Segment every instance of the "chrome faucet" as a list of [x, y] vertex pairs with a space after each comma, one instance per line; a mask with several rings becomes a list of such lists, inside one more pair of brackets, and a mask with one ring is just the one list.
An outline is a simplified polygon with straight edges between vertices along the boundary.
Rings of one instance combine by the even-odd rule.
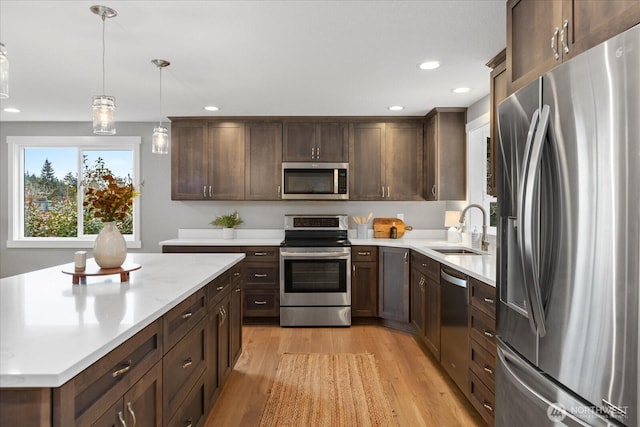
[[486, 233], [487, 229], [487, 224], [486, 211], [481, 205], [477, 204], [470, 204], [462, 210], [461, 215], [459, 221], [461, 224], [464, 223], [466, 213], [470, 208], [475, 207], [481, 210], [483, 219], [481, 243], [481, 249], [484, 251], [488, 251], [489, 246], [489, 242], [488, 242]]

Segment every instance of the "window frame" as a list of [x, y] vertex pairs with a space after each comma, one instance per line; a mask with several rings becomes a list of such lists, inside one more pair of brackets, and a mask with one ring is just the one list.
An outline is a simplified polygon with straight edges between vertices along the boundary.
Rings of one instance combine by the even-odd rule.
[[[135, 188], [140, 189], [140, 153], [141, 137], [137, 136], [7, 136], [6, 141], [8, 145], [8, 211], [8, 234], [6, 244], [8, 248], [92, 248], [95, 240], [95, 235], [87, 235], [79, 237], [24, 237], [24, 148], [76, 148], [80, 150], [131, 150], [133, 155], [133, 169], [132, 178]], [[133, 207], [133, 235], [123, 235], [128, 248], [142, 248], [140, 226], [141, 196], [134, 198]], [[82, 172], [80, 156], [79, 155], [78, 173]]]

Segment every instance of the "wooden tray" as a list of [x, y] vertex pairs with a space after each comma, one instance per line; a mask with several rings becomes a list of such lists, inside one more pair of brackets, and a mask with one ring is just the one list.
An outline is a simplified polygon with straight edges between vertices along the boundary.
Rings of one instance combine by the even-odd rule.
[[62, 273], [72, 275], [72, 283], [75, 285], [80, 284], [81, 279], [84, 283], [87, 277], [112, 275], [119, 274], [121, 282], [129, 282], [130, 272], [140, 269], [142, 265], [125, 262], [122, 266], [115, 268], [106, 268], [108, 269], [101, 268], [92, 260], [87, 260], [87, 264], [84, 271], [75, 271], [75, 263], [66, 264], [63, 268]]
[[391, 226], [395, 224], [397, 231], [397, 238], [401, 238], [405, 233], [405, 231], [413, 230], [411, 226], [406, 226], [403, 220], [396, 218], [374, 218], [373, 222], [374, 238], [390, 238], [390, 232]]

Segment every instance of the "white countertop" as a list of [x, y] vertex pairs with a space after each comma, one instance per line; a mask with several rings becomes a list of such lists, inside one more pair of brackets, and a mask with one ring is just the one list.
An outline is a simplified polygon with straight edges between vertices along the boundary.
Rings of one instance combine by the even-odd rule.
[[[495, 287], [496, 275], [496, 266], [495, 247], [490, 247], [490, 251], [482, 255], [465, 255], [443, 254], [432, 250], [435, 248], [470, 247], [463, 243], [451, 243], [436, 236], [444, 235], [443, 231], [423, 230], [416, 230], [409, 232], [401, 239], [381, 239], [375, 238], [360, 239], [354, 238], [356, 230], [350, 230], [350, 240], [353, 245], [366, 245], [400, 247], [415, 250], [453, 268]], [[222, 239], [220, 229], [180, 229], [178, 238], [158, 242], [162, 246], [279, 246], [284, 237], [284, 232], [280, 230], [236, 230], [237, 238], [233, 239]], [[369, 229], [369, 236], [372, 236], [373, 230]]]
[[136, 254], [128, 254], [126, 263], [140, 264], [142, 269], [131, 272], [129, 282], [120, 283], [119, 275], [88, 278], [86, 285], [72, 285], [72, 276], [62, 273], [63, 265], [0, 279], [0, 387], [59, 387], [171, 309], [244, 258], [244, 254]]

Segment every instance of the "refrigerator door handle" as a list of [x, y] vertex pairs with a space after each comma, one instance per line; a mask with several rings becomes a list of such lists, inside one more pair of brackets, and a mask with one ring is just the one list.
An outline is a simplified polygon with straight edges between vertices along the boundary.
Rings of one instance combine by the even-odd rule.
[[534, 245], [534, 234], [533, 229], [534, 217], [539, 213], [533, 212], [536, 183], [540, 175], [543, 148], [549, 122], [549, 113], [550, 109], [549, 105], [544, 105], [541, 110], [539, 123], [534, 136], [528, 158], [525, 165], [522, 189], [520, 195], [518, 238], [521, 255], [524, 279], [530, 305], [529, 311], [535, 325], [535, 329], [540, 337], [546, 336], [545, 316], [541, 297], [538, 254]]

